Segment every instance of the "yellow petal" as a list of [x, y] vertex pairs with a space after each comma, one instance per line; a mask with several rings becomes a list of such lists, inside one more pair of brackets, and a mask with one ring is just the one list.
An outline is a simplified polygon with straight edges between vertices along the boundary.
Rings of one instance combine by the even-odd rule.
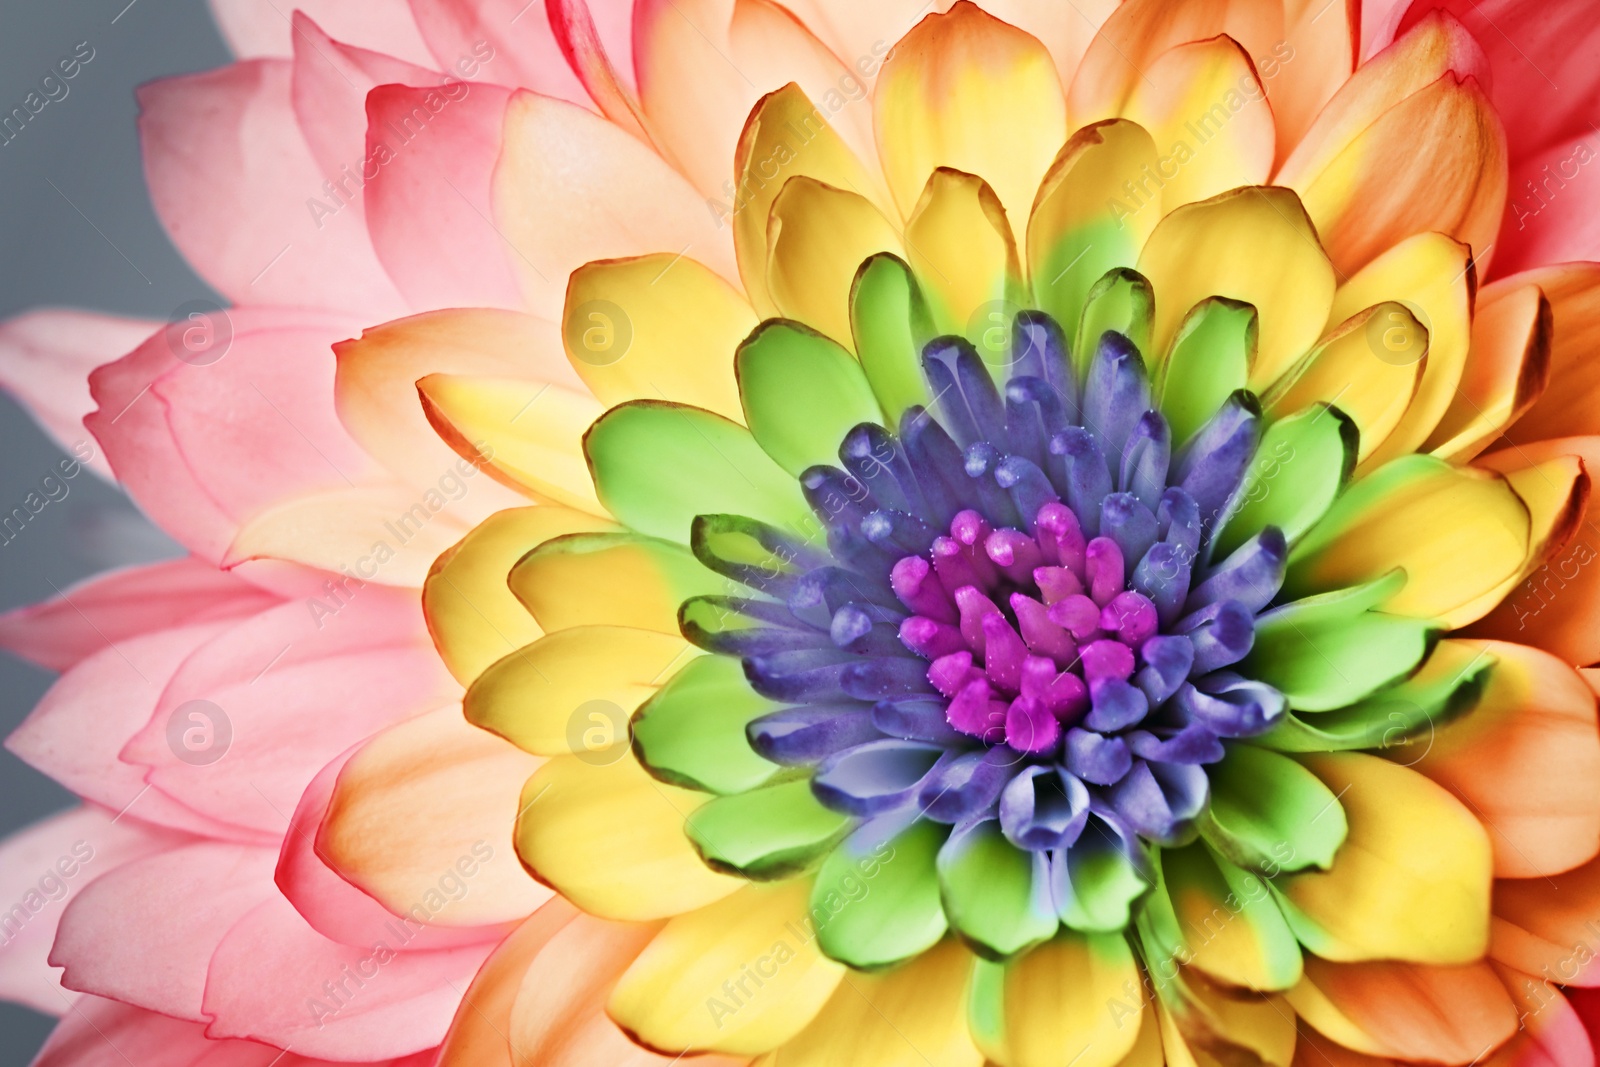
[[[1142, 127], [1126, 120], [1109, 120], [1076, 131], [1060, 152], [1043, 181], [1027, 227], [1027, 258], [1032, 291], [1037, 305], [1057, 318], [1067, 338], [1075, 338], [1082, 305], [1091, 287], [1110, 269], [1133, 266], [1161, 215], [1160, 189], [1150, 176], [1158, 158], [1154, 141]], [[1140, 194], [1131, 199], [1124, 183]]]
[[870, 172], [829, 122], [825, 111], [813, 103], [798, 85], [791, 83], [763, 97], [750, 114], [740, 138], [735, 162], [737, 198], [732, 206], [733, 235], [742, 279], [753, 303], [768, 318], [777, 311], [767, 289], [768, 221], [773, 202], [787, 180], [801, 175], [866, 197], [885, 214], [898, 215], [875, 164]]
[[1023, 298], [1017, 251], [1005, 213], [992, 189], [978, 177], [942, 168], [934, 172], [906, 227], [905, 239], [910, 264], [922, 282], [940, 333], [966, 334], [991, 366], [1004, 366], [1010, 357], [1011, 321]]
[[606, 408], [634, 399], [669, 399], [710, 410], [738, 422], [743, 418], [732, 368], [733, 351], [757, 324], [756, 315], [740, 292], [695, 259], [667, 252], [630, 259], [588, 263], [573, 273], [568, 285], [562, 331], [567, 355], [576, 373]]
[[1148, 129], [1161, 157], [1156, 167], [1164, 211], [1242, 186], [1265, 184], [1271, 172], [1275, 142], [1273, 114], [1248, 55], [1238, 43], [1223, 35], [1206, 40], [1185, 43], [1161, 53], [1137, 82], [1121, 114]]
[[[1158, 1004], [1162, 1037], [1168, 1061], [1174, 1067], [1212, 1067], [1232, 1063], [1251, 1063], [1290, 1067], [1296, 1045], [1294, 1015], [1280, 995], [1250, 995], [1222, 987], [1198, 973], [1180, 972], [1180, 979], [1164, 989], [1158, 985]], [[1170, 970], [1172, 961], [1158, 961], [1157, 966]]]
[[984, 1061], [968, 1032], [965, 1019], [966, 988], [975, 958], [955, 939], [947, 939], [904, 966], [881, 975], [850, 972], [812, 1023], [773, 1055], [771, 1067], [832, 1067], [843, 1062], [868, 1067], [978, 1067]]
[[254, 516], [240, 528], [221, 562], [224, 568], [259, 559], [288, 560], [390, 586], [421, 586], [432, 560], [471, 529], [467, 503], [474, 492], [503, 492], [503, 488], [466, 459], [447, 460], [437, 486], [421, 491], [397, 485], [340, 489], [291, 499]]
[[[431, 312], [365, 329], [360, 338], [334, 344], [337, 361], [335, 400], [341, 422], [359, 442], [391, 470], [419, 489], [437, 481], [455, 462], [449, 449], [430, 428], [416, 397], [415, 381], [431, 373], [533, 378], [576, 389], [582, 386], [555, 348], [559, 336], [549, 321], [510, 311], [487, 309], [454, 309]], [[473, 502], [474, 518], [520, 502], [515, 494], [497, 486], [485, 489], [482, 500]]]
[[[1401, 242], [1343, 282], [1335, 295], [1328, 326], [1345, 321], [1362, 310], [1387, 301], [1400, 301], [1427, 333], [1428, 362], [1416, 394], [1399, 426], [1373, 454], [1372, 465], [1416, 451], [1434, 428], [1456, 396], [1468, 355], [1476, 281], [1470, 248], [1441, 234], [1426, 233]], [[1379, 357], [1391, 361], [1406, 358], [1414, 343], [1403, 328], [1392, 332], [1388, 327], [1405, 325], [1387, 321], [1376, 337]]]
[[1455, 397], [1422, 447], [1456, 463], [1470, 460], [1534, 405], [1548, 384], [1553, 327], [1552, 306], [1538, 286], [1510, 279], [1490, 285], [1479, 293], [1473, 318], [1469, 353]]
[[1302, 362], [1284, 374], [1265, 397], [1265, 407], [1271, 418], [1281, 418], [1323, 401], [1348, 414], [1359, 430], [1358, 459], [1365, 459], [1383, 444], [1404, 418], [1428, 363], [1428, 336], [1403, 304], [1386, 303], [1362, 311], [1337, 327]]
[[518, 855], [531, 873], [590, 914], [603, 918], [635, 921], [657, 919], [693, 911], [739, 890], [743, 880], [712, 872], [697, 855], [683, 832], [683, 819], [710, 797], [653, 780], [623, 746], [621, 758], [609, 763], [585, 761], [595, 757], [562, 756], [551, 759], [525, 784], [516, 821], [515, 842]]
[[1312, 871], [1279, 877], [1275, 884], [1288, 921], [1307, 950], [1326, 959], [1352, 961], [1389, 958], [1439, 964], [1471, 962], [1482, 956], [1487, 946], [1492, 859], [1488, 834], [1460, 801], [1419, 773], [1378, 757], [1357, 752], [1300, 756], [1302, 762], [1339, 796], [1348, 821], [1348, 835], [1328, 872]]
[[1518, 1010], [1492, 967], [1484, 961], [1445, 967], [1396, 962], [1338, 963], [1308, 957], [1304, 981], [1287, 995], [1290, 1003], [1305, 1022], [1343, 1046], [1371, 1056], [1449, 1064], [1475, 1062], [1518, 1030]]
[[569, 275], [585, 262], [664, 251], [695, 256], [731, 283], [739, 279], [730, 243], [715, 214], [692, 186], [650, 146], [588, 109], [532, 92], [518, 91], [506, 106], [503, 147], [493, 180], [494, 226], [508, 244], [508, 260], [518, 273], [526, 299], [535, 313], [552, 320], [559, 316]]
[[526, 380], [465, 378], [447, 375], [430, 375], [416, 384], [433, 428], [462, 456], [482, 464], [504, 482], [540, 502], [553, 502], [601, 516], [609, 515], [597, 499], [582, 448], [582, 436], [605, 408], [590, 396], [547, 383]]
[[1485, 690], [1470, 714], [1388, 754], [1451, 791], [1468, 805], [1490, 833], [1497, 878], [1530, 878], [1556, 874], [1580, 866], [1600, 852], [1600, 733], [1596, 720], [1595, 695], [1576, 670], [1546, 652], [1507, 642], [1462, 642], [1495, 662]]
[[616, 984], [607, 1008], [613, 1019], [647, 1046], [670, 1054], [701, 1049], [751, 1055], [768, 1051], [795, 1037], [814, 1019], [840, 983], [846, 969], [821, 955], [808, 914], [809, 879], [796, 879], [775, 884], [750, 883], [731, 897], [671, 920]]
[[1154, 349], [1164, 353], [1189, 310], [1209, 296], [1223, 296], [1253, 305], [1260, 312], [1258, 352], [1249, 383], [1257, 390], [1273, 380], [1313, 346], [1322, 330], [1334, 293], [1334, 273], [1317, 240], [1316, 232], [1292, 191], [1253, 187], [1229, 192], [1203, 202], [1182, 207], [1160, 220], [1140, 255], [1138, 269], [1153, 284], [1156, 300]]
[[883, 170], [902, 213], [909, 217], [935, 168], [946, 167], [983, 177], [994, 189], [1019, 238], [1040, 182], [1067, 136], [1065, 101], [1051, 56], [1037, 39], [988, 15], [972, 3], [961, 0], [946, 13], [929, 15], [897, 44], [883, 68], [874, 95], [874, 122]]
[[901, 240], [887, 218], [862, 195], [829, 186], [808, 177], [798, 177], [787, 182], [772, 205], [768, 232], [769, 254], [766, 278], [769, 295], [782, 314], [816, 328], [849, 349], [853, 344], [849, 315], [849, 293], [857, 271], [868, 256], [885, 251], [902, 254]]
[[615, 524], [583, 512], [555, 505], [504, 510], [491, 516], [435, 561], [423, 587], [423, 604], [430, 632], [444, 661], [458, 681], [468, 685], [491, 663], [538, 639], [543, 631], [509, 589], [506, 579], [513, 565], [537, 544], [565, 534], [616, 530]]
[[[391, 727], [366, 742], [341, 770], [315, 845], [331, 868], [399, 916], [424, 908], [427, 923], [446, 926], [481, 926], [521, 919], [550, 898], [549, 891], [528, 879], [504, 839], [505, 817], [513, 810], [522, 785], [541, 761], [471, 726], [453, 705]], [[458, 899], [444, 901], [440, 891], [440, 876], [454, 870], [470, 889]]]
[[980, 1047], [992, 1059], [1012, 1067], [1051, 1067], [1072, 1062], [1082, 1067], [1113, 1067], [1134, 1051], [1146, 1018], [1120, 1018], [1108, 1008], [1112, 1001], [1139, 986], [1140, 974], [1127, 941], [1123, 934], [1085, 934], [1067, 930], [1005, 965], [1000, 1007], [1001, 1047], [980, 1036]]
[[1521, 574], [1530, 539], [1529, 510], [1502, 477], [1485, 471], [1454, 467], [1428, 456], [1412, 456], [1391, 462], [1353, 484], [1292, 551], [1284, 589], [1294, 598], [1372, 581], [1398, 568], [1405, 570], [1406, 584], [1381, 606], [1382, 610], [1421, 619], [1436, 619], [1449, 630], [1481, 617], [1494, 606], [1483, 598]]
[[730, 581], [708, 570], [683, 546], [642, 536], [622, 535], [598, 537], [578, 536], [547, 542], [521, 560], [509, 574], [510, 589], [547, 633], [584, 625], [609, 625], [644, 629], [675, 636], [679, 634], [678, 609], [688, 597], [728, 592]]
[[527, 751], [547, 755], [575, 752], [599, 762], [610, 760], [628, 743], [628, 723], [633, 712], [663, 684], [671, 671], [696, 652], [679, 636], [619, 626], [594, 625], [555, 631], [495, 663], [483, 672], [466, 694], [466, 719], [509, 740]]

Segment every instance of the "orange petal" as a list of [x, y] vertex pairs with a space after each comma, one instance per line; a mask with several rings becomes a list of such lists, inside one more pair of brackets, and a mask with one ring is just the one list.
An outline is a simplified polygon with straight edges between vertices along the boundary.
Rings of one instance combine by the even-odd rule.
[[1590, 987], [1600, 985], [1596, 946], [1600, 943], [1600, 860], [1594, 860], [1576, 869], [1552, 877], [1498, 880], [1494, 889], [1490, 957], [1525, 973], [1536, 974], [1560, 984]]
[[1469, 244], [1485, 263], [1501, 220], [1509, 178], [1504, 131], [1473, 70], [1453, 55], [1454, 33], [1443, 18], [1434, 18], [1421, 24], [1391, 50], [1358, 71], [1330, 103], [1302, 145], [1288, 159], [1274, 181], [1299, 191], [1337, 268], [1351, 273], [1402, 239], [1436, 230]]
[[[433, 913], [428, 922], [448, 926], [475, 926], [521, 919], [551, 897], [549, 891], [533, 882], [521, 868], [504, 832], [515, 810], [524, 783], [542, 761], [467, 723], [453, 705], [391, 727], [367, 742], [341, 771], [317, 838], [316, 851], [329, 866], [396, 914], [405, 915], [420, 904]], [[457, 868], [471, 889], [462, 898], [431, 906], [428, 896], [440, 897], [440, 875]]]
[[1473, 321], [1470, 350], [1455, 397], [1423, 447], [1452, 461], [1468, 461], [1532, 408], [1548, 385], [1554, 324], [1551, 303], [1538, 286], [1513, 277], [1490, 285], [1480, 292]]
[[1484, 693], [1471, 713], [1418, 740], [1385, 753], [1440, 784], [1465, 803], [1489, 831], [1497, 878], [1529, 878], [1570, 870], [1600, 853], [1600, 729], [1596, 722], [1596, 696], [1574, 669], [1555, 657], [1524, 645], [1486, 641], [1467, 643], [1495, 661]]
[[1549, 982], [1496, 964], [1495, 969], [1516, 1005], [1521, 1022], [1517, 1035], [1483, 1061], [1485, 1067], [1594, 1067], [1595, 1059], [1594, 1049], [1584, 1022], [1567, 998]]
[[[1468, 631], [1473, 636], [1516, 642], [1543, 648], [1569, 664], [1588, 664], [1600, 659], [1600, 567], [1592, 567], [1600, 541], [1600, 533], [1586, 504], [1572, 500], [1576, 510], [1562, 516], [1571, 522], [1556, 536], [1547, 536], [1545, 550], [1533, 556], [1514, 587], [1505, 593], [1498, 606]], [[1525, 494], [1532, 511], [1537, 496], [1553, 497], [1549, 505], [1560, 504], [1563, 479], [1571, 480], [1573, 456], [1587, 472], [1600, 471], [1600, 437], [1568, 437], [1519, 445], [1479, 458], [1478, 465], [1521, 470], [1519, 493]]]
[[438, 1054], [437, 1067], [517, 1067], [526, 1061], [514, 1057], [508, 1038], [512, 1008], [524, 972], [538, 951], [565, 926], [582, 913], [558, 896], [542, 906], [499, 944], [471, 982]]
[[1522, 282], [1539, 286], [1551, 303], [1554, 328], [1550, 356], [1550, 386], [1527, 414], [1507, 431], [1507, 439], [1518, 444], [1554, 437], [1600, 433], [1600, 361], [1592, 358], [1600, 343], [1600, 264], [1580, 263], [1539, 269], [1514, 276]]
[[1303, 1021], [1336, 1042], [1366, 1055], [1454, 1064], [1474, 1062], [1515, 1033], [1519, 1020], [1516, 1008], [1493, 968], [1484, 961], [1449, 967], [1392, 962], [1335, 963], [1307, 955], [1305, 979], [1287, 997]]

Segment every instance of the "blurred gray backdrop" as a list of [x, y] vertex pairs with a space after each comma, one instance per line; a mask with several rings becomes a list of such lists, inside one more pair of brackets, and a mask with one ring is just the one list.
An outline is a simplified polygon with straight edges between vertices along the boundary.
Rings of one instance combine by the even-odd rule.
[[[216, 296], [183, 262], [155, 219], [146, 190], [136, 137], [134, 87], [151, 79], [220, 66], [230, 58], [202, 0], [0, 0], [0, 114], [10, 113], [81, 42], [93, 48], [93, 57], [65, 87], [46, 85], [53, 98], [0, 152], [0, 318], [40, 305], [60, 305], [164, 319], [187, 300]], [[142, 517], [121, 493], [86, 473], [72, 480], [68, 497], [42, 511], [14, 540], [0, 546], [0, 610], [34, 601], [106, 567], [175, 555], [179, 550]], [[0, 396], [0, 509], [9, 512], [64, 455], [7, 396]], [[0, 751], [0, 834], [69, 805], [71, 795], [9, 754]], [[0, 734], [10, 733], [53, 680], [49, 674], [0, 654]], [[0, 1067], [21, 1067], [32, 1059], [53, 1021], [25, 1009], [0, 1004]]]

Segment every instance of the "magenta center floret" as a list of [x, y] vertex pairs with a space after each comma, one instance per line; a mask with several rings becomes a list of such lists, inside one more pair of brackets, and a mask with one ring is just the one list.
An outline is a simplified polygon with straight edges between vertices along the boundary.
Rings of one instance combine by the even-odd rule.
[[[905, 556], [892, 567], [891, 584], [897, 596], [914, 614], [903, 621], [898, 634], [906, 646], [929, 661], [928, 681], [949, 700], [948, 722], [964, 734], [1038, 756], [1058, 751], [1064, 733], [1098, 709], [1123, 703], [1111, 687], [1128, 687], [1143, 643], [1158, 632], [1157, 608], [1149, 598], [1127, 587], [1127, 567], [1120, 547], [1109, 537], [1086, 538], [1073, 511], [1054, 501], [1038, 509], [1032, 536], [1015, 529], [995, 529], [976, 510], [961, 511], [951, 522], [949, 535], [934, 540], [930, 556]], [[1105, 722], [1101, 729], [1125, 724]]]

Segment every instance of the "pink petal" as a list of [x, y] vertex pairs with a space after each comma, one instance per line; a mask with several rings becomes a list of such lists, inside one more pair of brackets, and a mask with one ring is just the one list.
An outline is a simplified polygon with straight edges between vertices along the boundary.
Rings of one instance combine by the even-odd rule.
[[1593, 259], [1600, 255], [1600, 140], [1592, 130], [1522, 159], [1513, 158], [1505, 215], [1499, 233], [1492, 273], [1496, 278], [1531, 268], [1565, 262]]
[[71, 997], [61, 991], [57, 975], [45, 963], [64, 908], [78, 893], [98, 876], [149, 853], [174, 847], [187, 838], [127, 818], [113, 822], [112, 814], [94, 806], [83, 806], [49, 817], [0, 842], [0, 897], [11, 909], [0, 917], [0, 998], [23, 1003], [49, 1014], [61, 1014]]
[[1579, 0], [1545, 0], [1533, 4], [1525, 0], [1414, 0], [1398, 27], [1400, 34], [1439, 7], [1458, 17], [1488, 54], [1493, 74], [1491, 98], [1502, 119], [1514, 162], [1585, 133], [1592, 133], [1599, 113], [1594, 102], [1600, 94], [1600, 23], [1591, 4]]
[[523, 87], [547, 96], [589, 105], [589, 96], [564, 58], [552, 32], [543, 2], [523, 0], [411, 0], [411, 7], [428, 45], [442, 67], [447, 69], [464, 62], [480, 68], [482, 77], [502, 85]]
[[[315, 852], [314, 845], [318, 827], [325, 816], [337, 776], [359, 745], [329, 763], [305, 790], [283, 842], [274, 879], [280, 890], [311, 927], [326, 938], [348, 945], [369, 946], [395, 922], [396, 916], [327, 865]], [[411, 948], [429, 949], [474, 943], [502, 935], [505, 927], [470, 927], [462, 929], [406, 923], [406, 928], [414, 932]]]
[[[365, 209], [372, 242], [383, 265], [412, 306], [422, 308], [467, 307], [522, 307], [522, 297], [507, 257], [515, 254], [494, 226], [491, 189], [509, 91], [481, 83], [434, 114], [428, 103], [442, 99], [436, 89], [421, 90], [395, 85], [380, 86], [366, 97], [363, 161], [385, 160], [365, 186]], [[412, 116], [432, 116], [422, 128]], [[401, 139], [415, 127], [414, 139]]]
[[307, 925], [285, 898], [273, 894], [229, 930], [211, 958], [204, 994], [204, 1011], [213, 1019], [206, 1032], [213, 1038], [247, 1038], [293, 1048], [302, 1054], [336, 1060], [368, 1060], [403, 1056], [436, 1046], [443, 1038], [467, 984], [494, 947], [495, 941], [435, 951], [411, 951], [407, 929], [396, 919], [387, 935], [365, 946], [349, 946], [327, 939]]
[[372, 250], [361, 211], [343, 210], [322, 191], [325, 175], [306, 144], [291, 103], [291, 62], [284, 60], [250, 60], [216, 71], [162, 80], [140, 89], [140, 130], [152, 202], [169, 233], [192, 267], [233, 302], [344, 309], [370, 321], [402, 313], [403, 303]]
[[[416, 86], [439, 86], [446, 76], [430, 68], [403, 62], [386, 55], [346, 44], [329, 36], [310, 18], [298, 10], [293, 14], [294, 44], [291, 95], [293, 109], [305, 141], [323, 176], [340, 190], [340, 197], [352, 211], [360, 207], [366, 129], [365, 98], [375, 86], [392, 83]], [[334, 196], [325, 186], [320, 193], [326, 200]]]
[[432, 58], [411, 13], [405, 3], [352, 3], [348, 0], [297, 0], [290, 6], [271, 0], [210, 0], [214, 16], [235, 54], [242, 58], [291, 56], [293, 47], [293, 28], [285, 16], [294, 9], [305, 13], [338, 38], [414, 63], [432, 66]]
[[102, 476], [110, 477], [110, 469], [83, 425], [83, 418], [94, 406], [89, 396], [88, 375], [95, 367], [123, 356], [161, 327], [159, 323], [68, 310], [45, 309], [28, 312], [0, 324], [0, 386], [13, 394], [56, 442]]
[[[414, 592], [369, 585], [356, 590], [338, 611], [316, 612], [304, 601], [290, 602], [233, 627], [196, 650], [173, 675], [148, 722], [122, 749], [121, 759], [149, 767], [148, 782], [196, 811], [248, 831], [281, 835], [306, 786], [326, 763], [361, 739], [394, 722], [460, 699], [460, 689], [435, 654]], [[171, 738], [174, 718], [204, 730], [217, 718], [214, 707], [226, 717], [229, 739], [220, 759], [201, 759]], [[205, 740], [215, 745], [224, 733], [216, 726]], [[201, 712], [184, 711], [191, 701], [204, 701]]]
[[562, 54], [602, 113], [619, 125], [642, 137], [647, 136], [641, 125], [641, 110], [634, 87], [631, 4], [602, 1], [592, 6], [585, 0], [551, 0], [546, 6], [551, 27]]
[[188, 656], [210, 638], [229, 629], [229, 623], [214, 623], [130, 637], [81, 661], [63, 675], [4, 744], [16, 756], [85, 799], [146, 822], [212, 836], [268, 842], [276, 839], [231, 828], [189, 809], [146, 783], [143, 769], [121, 761], [118, 754], [126, 741], [147, 724], [167, 683]]
[[129, 355], [94, 372], [90, 385], [99, 408], [84, 419], [121, 481], [155, 522], [202, 558], [220, 561], [240, 523], [266, 507], [293, 496], [382, 478], [376, 465], [342, 428], [333, 409], [334, 341], [353, 333], [352, 322], [318, 313], [237, 307], [227, 313], [233, 334], [230, 346], [214, 362], [192, 363], [174, 358], [165, 335], [156, 335]]
[[49, 962], [67, 968], [62, 983], [70, 989], [106, 996], [182, 1018], [203, 1022], [202, 1001], [211, 956], [228, 931], [266, 899], [277, 897], [270, 878], [275, 853], [269, 848], [209, 842], [179, 847], [120, 866], [85, 887], [65, 910]]
[[277, 603], [279, 598], [193, 557], [105, 573], [74, 586], [57, 598], [0, 615], [0, 647], [52, 670], [64, 671], [85, 658], [127, 638], [177, 627], [238, 618], [260, 612]]

